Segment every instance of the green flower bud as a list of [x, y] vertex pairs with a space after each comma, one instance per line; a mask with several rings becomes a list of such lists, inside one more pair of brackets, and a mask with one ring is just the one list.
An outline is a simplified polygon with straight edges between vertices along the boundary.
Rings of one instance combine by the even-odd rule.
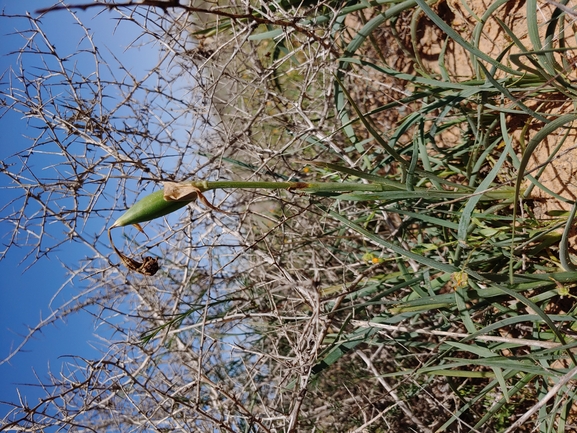
[[169, 214], [187, 205], [197, 198], [190, 196], [191, 200], [179, 201], [168, 201], [164, 199], [164, 190], [159, 190], [148, 195], [137, 202], [133, 205], [122, 215], [118, 218], [110, 228], [120, 227], [149, 221]]

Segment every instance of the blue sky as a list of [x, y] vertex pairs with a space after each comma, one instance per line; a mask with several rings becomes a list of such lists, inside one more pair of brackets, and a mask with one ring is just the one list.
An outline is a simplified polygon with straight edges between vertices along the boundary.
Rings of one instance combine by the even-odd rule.
[[[27, 252], [24, 248], [11, 250], [6, 258], [0, 262], [0, 359], [4, 359], [12, 347], [20, 343], [28, 328], [35, 325], [50, 314], [49, 303], [68, 278], [62, 262], [74, 267], [79, 258], [85, 257], [88, 253], [79, 243], [65, 243], [52, 256], [43, 258], [28, 269], [29, 262], [20, 263]], [[48, 370], [58, 373], [63, 363], [71, 361], [65, 355], [77, 355], [90, 358], [99, 355], [92, 347], [99, 344], [94, 332], [94, 322], [90, 314], [77, 314], [68, 320], [46, 328], [31, 341], [7, 364], [0, 365], [0, 402], [18, 401], [17, 387], [29, 404], [36, 404], [38, 396], [45, 395], [36, 387], [19, 384], [38, 384], [37, 375], [41, 380], [47, 377]], [[135, 70], [146, 68], [146, 59], [155, 60], [156, 55], [148, 52], [146, 57], [134, 50], [124, 51], [138, 34], [136, 27], [130, 28], [126, 23], [117, 28], [113, 13], [93, 9], [86, 12], [77, 12], [80, 19], [92, 30], [99, 49], [106, 47], [122, 58], [123, 63]], [[74, 52], [78, 42], [79, 33], [78, 26], [74, 24], [68, 12], [52, 12], [42, 19], [43, 26], [60, 52]], [[1, 143], [0, 156], [4, 162], [16, 152], [31, 145], [26, 138], [28, 125], [19, 113], [9, 113], [0, 118]], [[15, 56], [6, 54], [18, 50], [22, 43], [22, 36], [11, 34], [15, 29], [25, 29], [26, 20], [10, 20], [1, 17], [0, 30], [0, 72], [4, 71], [15, 64]], [[55, 2], [51, 0], [0, 0], [0, 7], [6, 15], [32, 13], [40, 7], [49, 6]], [[10, 179], [0, 175], [0, 208], [20, 193], [10, 188]], [[0, 222], [0, 242], [5, 243], [4, 234], [12, 228]], [[55, 304], [68, 296], [73, 292], [63, 290]], [[0, 410], [0, 420], [10, 408], [2, 404]]]

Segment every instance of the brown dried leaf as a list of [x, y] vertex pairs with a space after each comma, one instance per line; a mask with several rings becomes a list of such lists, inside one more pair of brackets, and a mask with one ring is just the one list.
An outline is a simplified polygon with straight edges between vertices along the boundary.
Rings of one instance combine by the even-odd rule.
[[163, 182], [164, 190], [164, 199], [167, 201], [195, 201], [200, 193], [199, 189], [189, 184], [184, 183], [170, 182]]
[[127, 256], [116, 248], [113, 242], [111, 235], [110, 228], [108, 232], [109, 239], [112, 247], [126, 267], [132, 270], [147, 276], [152, 276], [156, 274], [160, 268], [159, 264], [157, 259], [149, 256], [143, 256], [143, 262], [138, 262], [138, 261]]

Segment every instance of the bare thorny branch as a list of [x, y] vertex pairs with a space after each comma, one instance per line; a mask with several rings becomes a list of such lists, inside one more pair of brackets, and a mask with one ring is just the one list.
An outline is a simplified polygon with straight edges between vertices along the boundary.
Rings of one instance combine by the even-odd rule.
[[[37, 13], [44, 13], [61, 10], [75, 10], [73, 9], [87, 10], [93, 8], [106, 8], [110, 9], [131, 8], [146, 6], [151, 7], [158, 8], [164, 11], [174, 8], [183, 10], [190, 13], [206, 14], [212, 16], [227, 18], [238, 22], [247, 21], [250, 23], [259, 24], [272, 25], [294, 30], [305, 35], [320, 44], [326, 49], [333, 51], [333, 53], [339, 52], [328, 43], [326, 38], [316, 35], [314, 32], [299, 24], [302, 17], [296, 17], [290, 20], [274, 18], [275, 17], [261, 15], [262, 11], [256, 11], [249, 13], [238, 13], [228, 12], [218, 8], [207, 9], [188, 5], [183, 5], [177, 0], [162, 1], [152, 0], [145, 0], [137, 3], [131, 1], [123, 3], [119, 2], [108, 3], [102, 2], [98, 2], [87, 4], [63, 5], [56, 5], [48, 8], [40, 9]], [[248, 9], [252, 9], [251, 5], [247, 5]]]

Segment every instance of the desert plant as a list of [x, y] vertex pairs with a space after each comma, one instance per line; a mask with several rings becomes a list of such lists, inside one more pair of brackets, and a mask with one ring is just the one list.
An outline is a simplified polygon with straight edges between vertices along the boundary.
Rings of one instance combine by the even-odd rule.
[[[539, 428], [543, 431], [563, 431], [574, 422], [574, 299], [570, 292], [577, 280], [569, 253], [572, 211], [538, 207], [552, 197], [562, 202], [574, 201], [566, 180], [559, 190], [552, 181], [574, 133], [574, 93], [568, 11], [551, 4], [540, 11], [535, 0], [521, 6], [500, 0], [488, 6], [409, 0], [397, 2], [232, 2], [184, 5], [146, 0], [138, 4], [85, 4], [69, 9], [109, 9], [168, 46], [167, 62], [198, 73], [196, 88], [211, 105], [209, 114], [197, 113], [197, 130], [183, 143], [175, 137], [178, 116], [171, 116], [174, 104], [190, 109], [173, 91], [174, 80], [159, 89], [147, 87], [145, 80], [133, 83], [145, 99], [141, 106], [128, 94], [123, 100], [138, 128], [128, 128], [122, 109], [110, 110], [102, 102], [100, 118], [86, 101], [104, 100], [104, 83], [124, 91], [123, 82], [69, 76], [63, 57], [57, 57], [58, 72], [73, 90], [64, 102], [49, 97], [34, 113], [46, 126], [43, 131], [59, 145], [76, 177], [26, 184], [24, 173], [5, 165], [1, 169], [41, 205], [42, 221], [59, 220], [98, 255], [93, 261], [72, 273], [83, 280], [86, 297], [59, 312], [61, 317], [85, 305], [98, 305], [99, 315], [122, 335], [99, 360], [76, 360], [66, 378], [53, 378], [48, 396], [34, 409], [16, 404], [1, 429], [59, 427], [101, 430], [113, 425], [120, 430], [253, 431], [490, 431]], [[118, 251], [129, 270], [117, 266], [109, 247], [98, 240], [106, 228], [145, 223], [146, 240], [125, 236], [130, 254], [154, 254], [141, 263]], [[73, 214], [53, 205], [63, 185], [75, 204]], [[9, 108], [23, 111], [36, 107], [35, 96], [24, 92]], [[25, 199], [21, 210], [4, 218], [31, 222], [36, 214]], [[81, 220], [97, 219], [100, 227], [91, 239], [77, 229]], [[78, 158], [66, 140], [80, 141], [96, 148]], [[162, 113], [146, 107], [152, 94], [163, 96]], [[195, 35], [198, 44], [191, 51], [181, 35]], [[80, 89], [93, 82], [96, 97], [87, 98]], [[30, 42], [25, 49], [43, 57], [45, 49]], [[29, 18], [37, 37], [45, 36], [38, 20]], [[19, 224], [10, 243], [19, 246], [19, 232], [28, 226]], [[527, 22], [526, 35], [519, 30], [516, 12]], [[51, 249], [39, 241], [36, 246], [38, 257]], [[172, 192], [149, 190], [166, 181]], [[30, 152], [45, 143], [44, 137], [33, 142]], [[59, 115], [49, 118], [49, 101]], [[42, 88], [55, 71], [48, 68]], [[112, 167], [106, 176], [98, 175], [102, 167]], [[63, 13], [59, 4], [46, 13]], [[86, 214], [79, 205], [89, 198]], [[50, 191], [49, 200], [35, 191]], [[160, 63], [153, 74], [164, 75]], [[65, 129], [65, 138], [51, 132]], [[115, 219], [113, 211], [127, 212]]]

